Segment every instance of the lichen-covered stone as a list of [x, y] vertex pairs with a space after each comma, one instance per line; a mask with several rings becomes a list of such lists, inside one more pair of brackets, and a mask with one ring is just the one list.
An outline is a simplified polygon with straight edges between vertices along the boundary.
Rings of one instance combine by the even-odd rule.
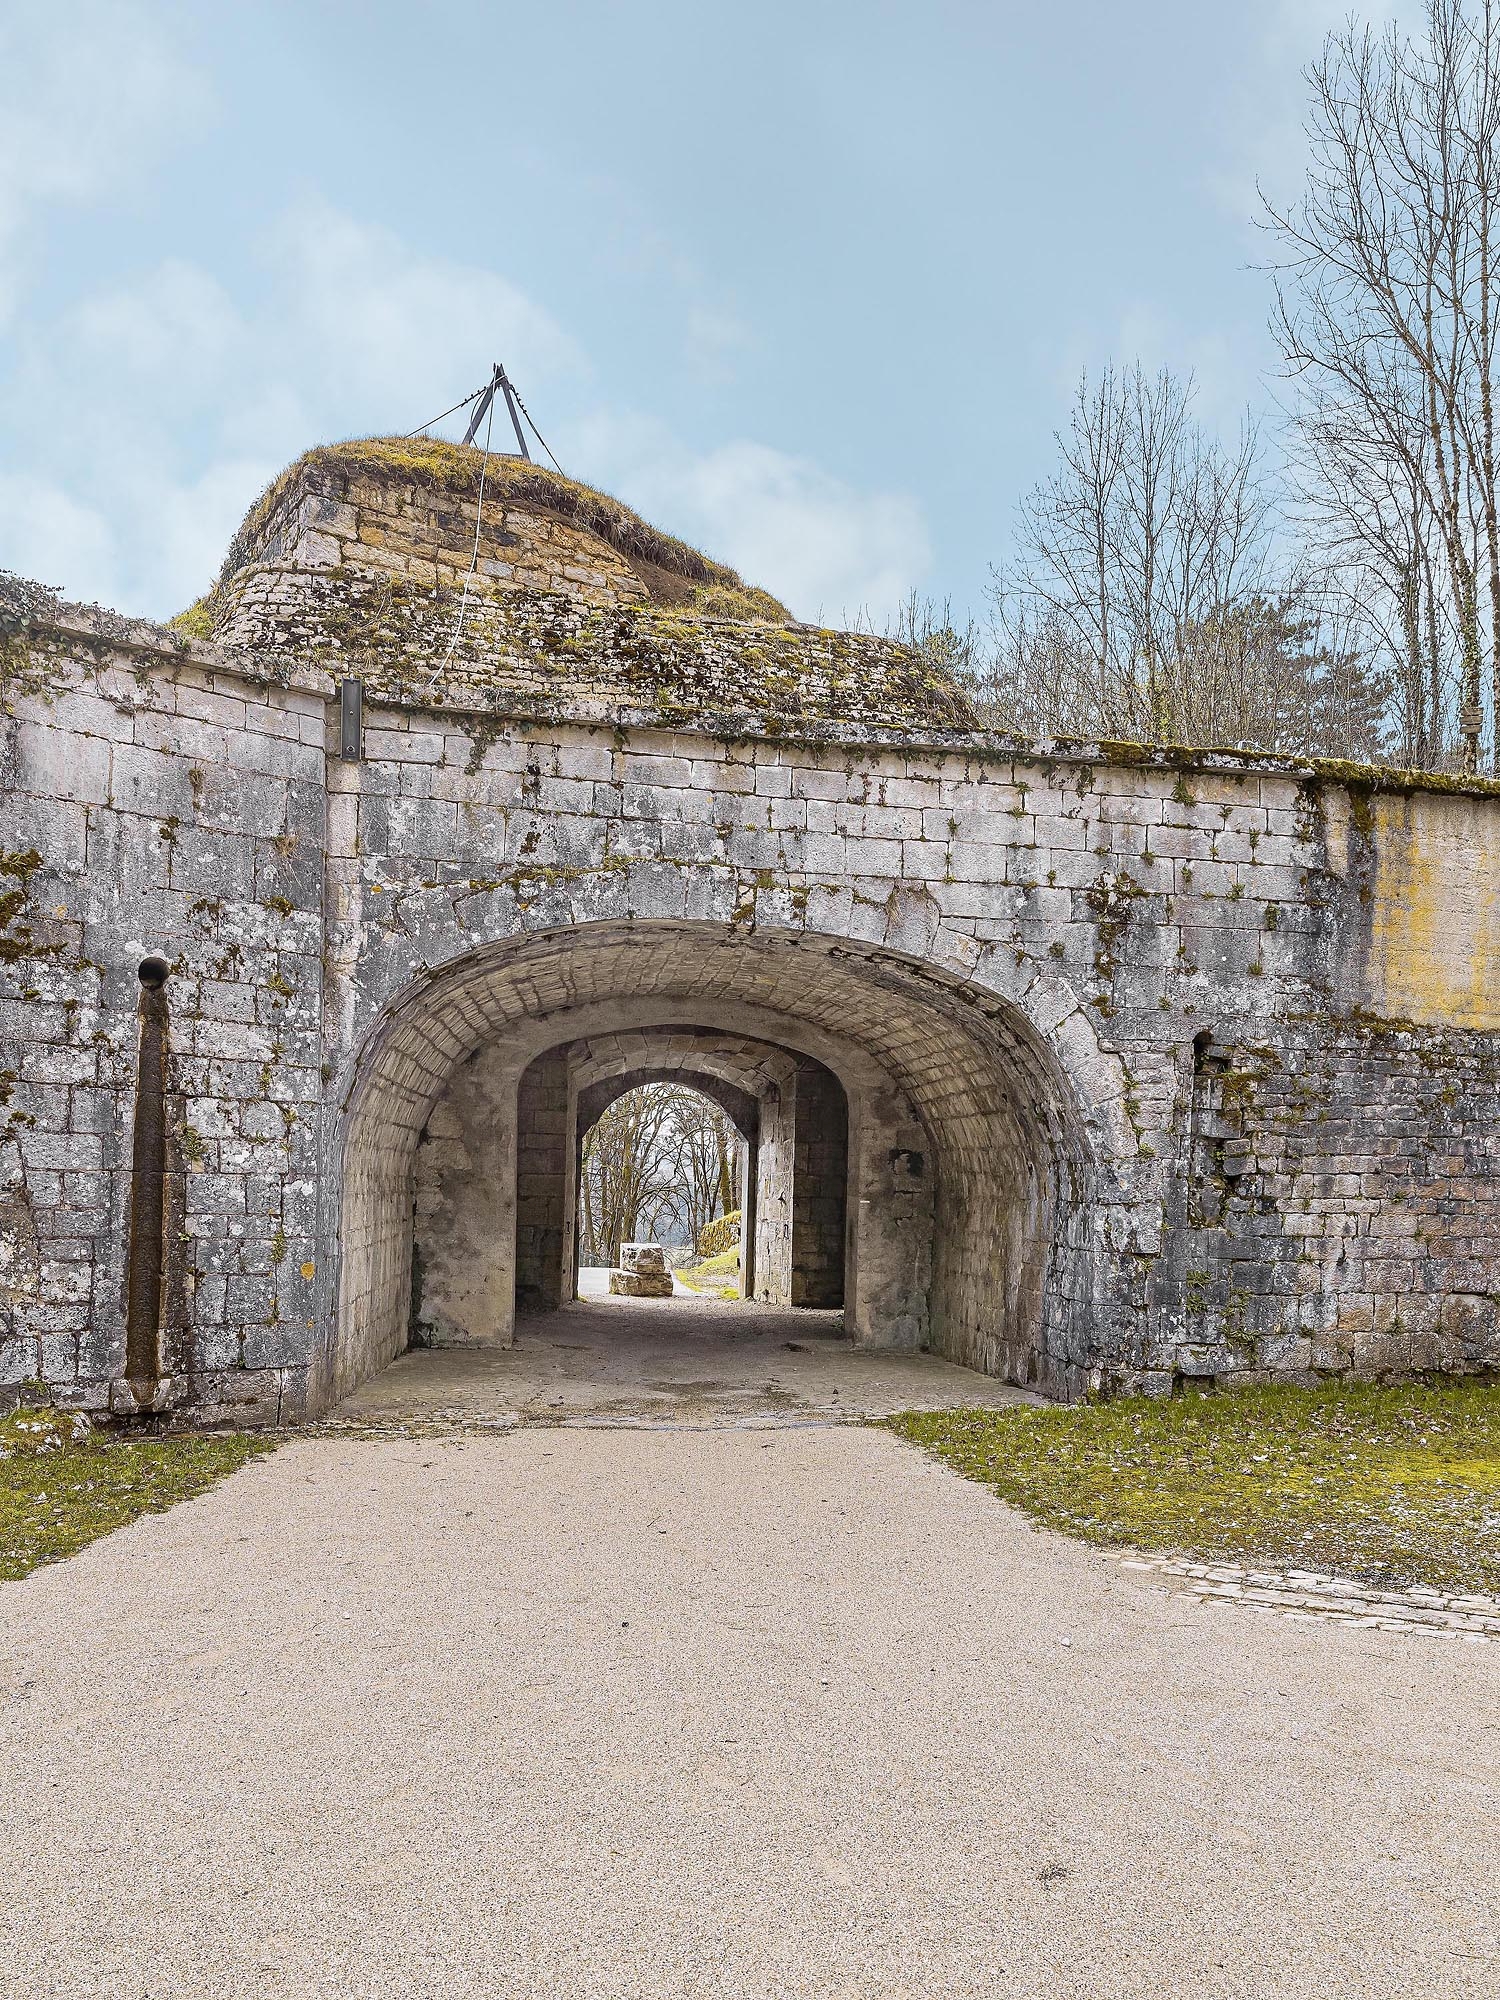
[[[793, 727], [813, 717], [857, 725], [969, 727], [974, 719], [958, 690], [906, 648], [875, 637], [800, 627], [773, 598], [746, 587], [736, 574], [650, 528], [618, 503], [534, 466], [445, 445], [375, 440], [313, 452], [287, 470], [252, 512], [205, 607], [218, 642], [263, 662], [317, 661], [337, 676], [358, 675], [372, 694], [427, 701], [440, 686], [444, 700], [526, 704], [561, 717], [646, 709], [668, 720], [751, 719]], [[477, 505], [480, 471], [488, 473], [488, 507]]]
[[[412, 1338], [506, 1338], [518, 1290], [547, 1305], [569, 1281], [568, 1150], [576, 1089], [668, 1060], [754, 1102], [769, 1170], [746, 1239], [771, 1283], [832, 1273], [847, 1229], [847, 1322], [861, 1341], [914, 1345], [1060, 1392], [1500, 1365], [1500, 1217], [1500, 794], [1494, 786], [1235, 753], [1016, 742], [969, 728], [960, 697], [895, 647], [768, 622], [705, 619], [645, 596], [497, 586], [448, 660], [450, 601], [402, 573], [388, 598], [395, 624], [351, 634], [352, 546], [341, 493], [289, 482], [265, 509], [216, 596], [217, 642], [23, 594], [6, 599], [0, 811], [0, 1392], [106, 1410], [123, 1377], [140, 961], [164, 958], [171, 1020], [159, 1380], [195, 1410], [276, 1422], [321, 1405]], [[337, 684], [355, 666], [365, 685], [363, 756], [339, 756]], [[823, 1195], [844, 1174], [846, 1221]]]
[[608, 1288], [610, 1293], [617, 1296], [667, 1298], [674, 1294], [674, 1281], [665, 1269], [653, 1269], [640, 1267], [615, 1268], [609, 1272]]

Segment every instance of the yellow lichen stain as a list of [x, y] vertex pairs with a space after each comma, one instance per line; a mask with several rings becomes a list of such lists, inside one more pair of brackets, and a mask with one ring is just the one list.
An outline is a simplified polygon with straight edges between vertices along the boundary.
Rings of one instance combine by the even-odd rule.
[[1378, 1015], [1441, 1027], [1493, 1030], [1500, 1027], [1500, 817], [1486, 801], [1420, 794], [1376, 795], [1373, 799], [1373, 871], [1368, 1005]]
[[315, 1265], [311, 1262], [306, 1262], [300, 1268], [301, 1275], [304, 1280], [311, 1280], [315, 1274]]

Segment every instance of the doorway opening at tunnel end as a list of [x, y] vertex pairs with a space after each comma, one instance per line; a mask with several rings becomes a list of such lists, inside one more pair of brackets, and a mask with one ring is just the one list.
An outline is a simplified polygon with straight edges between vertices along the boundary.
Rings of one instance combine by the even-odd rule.
[[[564, 1052], [572, 1080], [574, 1154], [571, 1205], [564, 1218], [577, 1296], [700, 1296], [831, 1310], [843, 1308], [848, 1166], [848, 1106], [843, 1087], [825, 1064], [772, 1044], [698, 1028], [644, 1031], [623, 1048], [616, 1036]], [[518, 1270], [517, 1308], [531, 1301]]]
[[576, 1297], [670, 1298], [684, 1294], [739, 1301], [748, 1263], [742, 1254], [743, 1184], [755, 1131], [753, 1118], [738, 1117], [703, 1091], [676, 1080], [661, 1079], [611, 1088], [608, 1101], [579, 1109], [576, 1134], [573, 1257]]

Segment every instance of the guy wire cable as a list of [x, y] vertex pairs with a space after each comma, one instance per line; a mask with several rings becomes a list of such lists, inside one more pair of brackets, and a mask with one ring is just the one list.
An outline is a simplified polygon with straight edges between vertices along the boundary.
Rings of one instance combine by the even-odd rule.
[[530, 428], [560, 476], [567, 477], [551, 448], [542, 436], [518, 392], [512, 383], [511, 389], [517, 404]]
[[484, 452], [477, 500], [475, 536], [470, 566], [464, 578], [457, 618], [447, 654], [434, 671], [422, 692], [429, 693], [451, 663], [464, 627], [470, 583], [477, 569], [482, 527], [483, 510], [494, 405], [492, 400], [486, 415]]
[[479, 387], [449, 409], [404, 435], [409, 438], [419, 435], [447, 417], [466, 407], [483, 393], [488, 384], [481, 384]]

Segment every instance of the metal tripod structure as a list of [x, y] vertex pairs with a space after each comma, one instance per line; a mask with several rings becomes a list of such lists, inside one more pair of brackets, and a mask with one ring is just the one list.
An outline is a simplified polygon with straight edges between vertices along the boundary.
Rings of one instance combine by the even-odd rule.
[[562, 473], [560, 464], [538, 429], [518, 391], [500, 362], [495, 362], [488, 382], [436, 417], [406, 434], [410, 437], [421, 436], [448, 417], [473, 403], [474, 407], [463, 441], [464, 446], [473, 446], [483, 425], [488, 449], [489, 420], [497, 392], [503, 397], [513, 428], [519, 453], [528, 462], [533, 462], [523, 426], [529, 428], [557, 472]]
[[495, 362], [493, 366], [491, 378], [476, 404], [463, 440], [465, 446], [472, 444], [492, 405], [497, 390], [503, 394], [513, 427], [521, 456], [530, 462], [531, 456], [523, 430], [518, 396], [501, 363]]

